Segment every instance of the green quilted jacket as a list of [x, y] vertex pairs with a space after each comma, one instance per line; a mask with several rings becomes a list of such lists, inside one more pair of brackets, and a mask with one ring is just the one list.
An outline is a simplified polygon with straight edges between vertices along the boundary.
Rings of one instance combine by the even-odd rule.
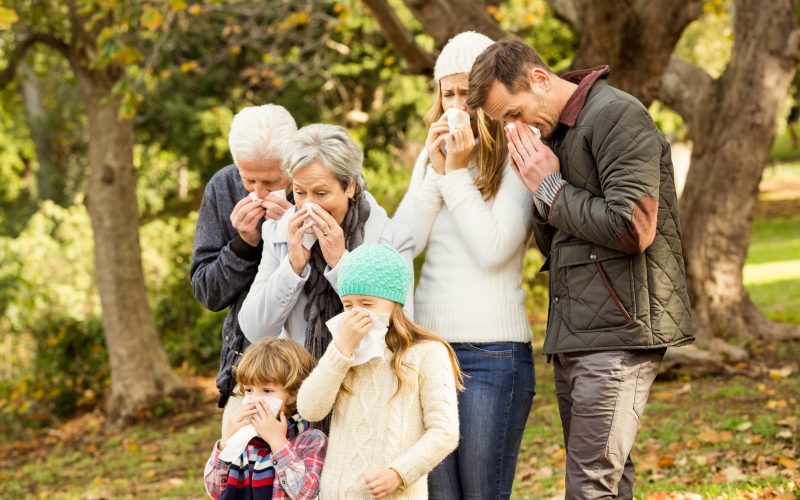
[[637, 99], [607, 84], [607, 66], [567, 74], [562, 77], [579, 85], [561, 115], [559, 125], [546, 143], [558, 156], [565, 185], [558, 191], [545, 220], [535, 211], [534, 235], [537, 245], [546, 257], [545, 269], [550, 271], [550, 303], [544, 352], [549, 355], [566, 352], [658, 348], [685, 344], [693, 341], [689, 302], [681, 243], [681, 234], [670, 147], [645, 108]]

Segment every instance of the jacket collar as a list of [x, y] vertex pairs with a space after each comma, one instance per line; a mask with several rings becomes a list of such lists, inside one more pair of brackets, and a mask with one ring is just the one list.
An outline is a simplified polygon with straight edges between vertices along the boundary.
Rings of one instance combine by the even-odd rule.
[[570, 82], [578, 85], [572, 95], [567, 102], [559, 117], [559, 122], [569, 127], [573, 127], [577, 121], [577, 119], [584, 106], [588, 94], [595, 83], [602, 78], [606, 78], [610, 71], [608, 64], [593, 68], [573, 71], [563, 74], [561, 78]]

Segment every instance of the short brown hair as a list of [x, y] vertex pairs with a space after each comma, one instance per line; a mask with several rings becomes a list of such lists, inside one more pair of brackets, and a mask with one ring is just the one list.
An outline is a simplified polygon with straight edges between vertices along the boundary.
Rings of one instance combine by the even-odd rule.
[[535, 66], [551, 72], [538, 54], [525, 43], [515, 37], [504, 37], [494, 43], [481, 53], [474, 62], [469, 77], [468, 99], [466, 103], [469, 108], [476, 109], [483, 107], [490, 89], [495, 80], [499, 80], [513, 94], [525, 89], [529, 85], [525, 72]]
[[290, 400], [284, 402], [288, 411], [294, 411], [297, 393], [302, 383], [312, 371], [316, 363], [310, 353], [296, 342], [290, 339], [265, 338], [253, 344], [246, 349], [235, 371], [238, 385], [237, 394], [242, 396], [242, 386], [254, 386], [272, 383], [282, 386], [288, 394]]

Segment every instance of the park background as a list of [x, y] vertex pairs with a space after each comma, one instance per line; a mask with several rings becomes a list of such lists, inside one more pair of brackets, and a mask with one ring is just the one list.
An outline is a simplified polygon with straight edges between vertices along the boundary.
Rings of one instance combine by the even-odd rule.
[[[528, 41], [555, 71], [610, 64], [611, 82], [643, 100], [673, 146], [698, 344], [674, 351], [653, 390], [636, 446], [638, 498], [799, 498], [798, 400], [800, 395], [800, 152], [794, 132], [800, 88], [795, 76], [800, 58], [800, 10], [792, 0], [654, 0], [650, 1], [530, 0], [264, 0], [0, 0], [0, 470], [4, 497], [101, 498], [132, 497], [201, 498], [202, 468], [220, 428], [214, 384], [224, 312], [205, 311], [192, 297], [188, 275], [194, 227], [204, 185], [217, 169], [230, 163], [226, 135], [232, 116], [243, 106], [273, 102], [288, 108], [300, 126], [316, 122], [342, 123], [365, 150], [365, 173], [371, 193], [392, 213], [407, 187], [411, 167], [427, 133], [422, 118], [432, 101], [431, 72], [437, 51], [456, 33], [473, 28], [495, 38], [510, 33]], [[564, 452], [550, 368], [537, 356], [538, 387], [517, 468], [514, 498], [548, 498], [563, 495]], [[536, 348], [541, 349], [547, 307], [546, 275], [537, 273], [542, 257], [532, 248], [527, 254], [523, 278]]]

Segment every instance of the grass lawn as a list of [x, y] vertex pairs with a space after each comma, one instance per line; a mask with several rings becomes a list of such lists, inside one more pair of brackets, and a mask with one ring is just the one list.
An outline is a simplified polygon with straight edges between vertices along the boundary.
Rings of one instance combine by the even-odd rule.
[[[658, 380], [654, 386], [633, 455], [637, 468], [637, 497], [649, 500], [703, 498], [737, 499], [742, 498], [800, 499], [800, 461], [798, 439], [800, 409], [800, 343], [755, 343], [752, 361], [735, 366], [727, 376], [698, 379]], [[103, 433], [101, 414], [87, 414], [56, 428], [0, 441], [0, 480], [3, 484], [3, 498], [203, 498], [202, 472], [209, 450], [217, 438], [221, 413], [215, 407], [213, 378], [190, 378], [202, 402], [150, 426], [139, 425], [120, 433]], [[761, 205], [755, 221], [745, 274], [746, 284], [755, 302], [774, 320], [800, 323], [800, 164], [771, 168], [765, 177]], [[537, 393], [523, 440], [512, 498], [535, 499], [563, 496], [565, 455], [552, 379], [552, 369], [540, 354], [536, 359]], [[536, 338], [542, 340], [541, 326], [536, 327]]]

